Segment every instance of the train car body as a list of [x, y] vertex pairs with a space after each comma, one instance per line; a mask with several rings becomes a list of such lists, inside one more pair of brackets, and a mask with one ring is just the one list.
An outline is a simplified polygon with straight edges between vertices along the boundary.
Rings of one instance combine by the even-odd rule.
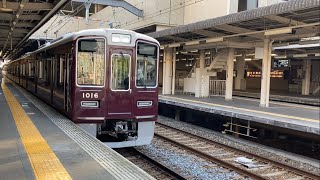
[[151, 37], [131, 31], [115, 29], [91, 29], [65, 35], [44, 45], [37, 50], [7, 64], [8, 77], [52, 106], [93, 135], [98, 136], [108, 135], [114, 137], [115, 141], [106, 143], [112, 148], [149, 144], [153, 138], [155, 122], [157, 118], [158, 106], [158, 89], [159, 43]]

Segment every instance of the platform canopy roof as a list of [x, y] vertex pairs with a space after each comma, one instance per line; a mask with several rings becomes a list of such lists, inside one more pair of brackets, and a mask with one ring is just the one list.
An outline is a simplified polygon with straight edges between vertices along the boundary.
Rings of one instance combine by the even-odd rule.
[[[199, 49], [207, 49], [216, 47], [252, 48], [262, 46], [263, 39], [268, 38], [274, 40], [273, 46], [287, 46], [291, 44], [301, 44], [301, 40], [304, 40], [303, 44], [314, 43], [320, 42], [314, 38], [310, 38], [320, 36], [320, 0], [290, 0], [290, 1], [259, 8], [227, 15], [177, 27], [156, 32], [150, 33], [148, 35], [157, 39], [162, 46], [175, 47], [186, 50]], [[311, 48], [313, 52], [315, 50]]]
[[1, 0], [0, 3], [0, 58], [2, 58], [9, 55], [12, 51], [16, 50], [37, 30], [62, 8], [64, 7], [68, 0]]

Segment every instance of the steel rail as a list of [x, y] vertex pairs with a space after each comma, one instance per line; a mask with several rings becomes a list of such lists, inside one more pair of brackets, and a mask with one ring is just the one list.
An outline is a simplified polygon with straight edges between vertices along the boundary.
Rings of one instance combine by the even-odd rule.
[[[125, 153], [130, 152], [128, 153], [133, 153], [132, 157], [136, 155], [143, 158], [145, 160], [151, 164], [155, 166], [165, 173], [166, 175], [171, 176], [175, 179], [180, 180], [186, 180], [187, 178], [177, 172], [172, 169], [169, 168], [165, 165], [160, 162], [159, 162], [145, 154], [141, 151], [135, 148], [131, 147], [132, 148], [125, 148], [121, 150], [117, 151], [117, 152], [121, 154], [126, 158], [126, 157]], [[130, 155], [129, 157], [132, 155], [130, 154], [128, 155]], [[143, 161], [142, 159], [141, 161]], [[134, 163], [133, 161], [132, 163]], [[142, 167], [141, 169], [143, 169]], [[157, 178], [156, 176], [155, 178]]]
[[[157, 124], [166, 128], [170, 128], [182, 133], [184, 133], [194, 137], [210, 143], [210, 144], [217, 145], [235, 152], [249, 156], [253, 157], [262, 161], [268, 162], [272, 163], [272, 165], [286, 170], [290, 172], [290, 171], [294, 173], [303, 177], [311, 178], [312, 179], [320, 179], [320, 175], [318, 175], [308, 172], [302, 170], [276, 161], [263, 157], [256, 155], [252, 153], [248, 152], [232, 147], [211, 140], [185, 131], [157, 122]], [[192, 148], [193, 150], [198, 151], [198, 150]], [[160, 136], [157, 134], [160, 138], [161, 134]], [[212, 157], [211, 154], [210, 157]], [[264, 177], [263, 177], [264, 179], [266, 178]], [[170, 140], [173, 141], [175, 140]]]
[[177, 141], [173, 140], [169, 138], [156, 133], [155, 132], [155, 136], [159, 138], [163, 139], [174, 144], [184, 148], [185, 149], [192, 152], [201, 157], [208, 160], [209, 161], [220, 165], [228, 169], [229, 169], [233, 170], [242, 175], [253, 178], [254, 179], [268, 179], [266, 178], [261, 176], [253, 173], [244, 169], [237, 167], [225, 161], [219, 159], [209, 154], [198, 150], [189, 146], [182, 144]]

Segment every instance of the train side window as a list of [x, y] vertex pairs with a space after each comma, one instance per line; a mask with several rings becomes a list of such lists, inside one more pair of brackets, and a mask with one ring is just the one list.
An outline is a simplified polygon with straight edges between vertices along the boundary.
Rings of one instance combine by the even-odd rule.
[[95, 39], [80, 39], [78, 42], [77, 66], [77, 85], [103, 86], [104, 84], [105, 72], [105, 39], [99, 38]]
[[129, 81], [130, 77], [129, 76], [130, 72], [131, 60], [131, 56], [128, 54], [112, 54], [111, 59], [112, 60], [111, 65], [111, 89], [114, 90], [127, 90], [130, 88]]

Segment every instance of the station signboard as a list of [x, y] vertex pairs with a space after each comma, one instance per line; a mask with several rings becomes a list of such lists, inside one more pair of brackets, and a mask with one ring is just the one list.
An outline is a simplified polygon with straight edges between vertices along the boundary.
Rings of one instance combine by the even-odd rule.
[[272, 64], [272, 68], [275, 69], [286, 69], [290, 66], [290, 62], [289, 59], [274, 59]]
[[[247, 71], [246, 73], [246, 77], [249, 78], [261, 78], [261, 72], [259, 71]], [[271, 71], [270, 76], [272, 78], [283, 78], [284, 76], [284, 71], [281, 71], [277, 70], [275, 71]]]

